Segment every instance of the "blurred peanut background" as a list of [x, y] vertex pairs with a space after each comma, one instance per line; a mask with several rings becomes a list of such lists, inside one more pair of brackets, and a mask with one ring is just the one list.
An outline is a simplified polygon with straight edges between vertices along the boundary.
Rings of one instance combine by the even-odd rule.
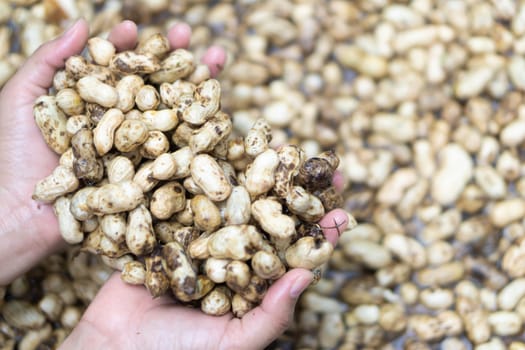
[[[344, 180], [344, 206], [361, 225], [341, 235], [340, 242], [320, 281], [308, 289], [299, 302], [294, 324], [270, 349], [366, 349], [525, 350], [525, 178], [524, 150], [525, 132], [525, 1], [501, 0], [326, 1], [306, 0], [172, 1], [0, 0], [0, 87], [38, 46], [58, 35], [80, 15], [90, 21], [91, 35], [104, 37], [113, 25], [126, 18], [138, 22], [143, 38], [183, 20], [193, 28], [190, 50], [200, 54], [213, 43], [225, 47], [229, 58], [219, 79], [223, 89], [222, 109], [233, 116], [235, 131], [244, 135], [258, 117], [264, 117], [273, 127], [273, 147], [286, 143], [301, 144], [309, 157], [333, 148], [341, 158], [340, 175]], [[50, 258], [8, 286], [1, 288], [0, 349], [45, 349], [58, 347], [111, 272], [98, 258], [73, 250]]]

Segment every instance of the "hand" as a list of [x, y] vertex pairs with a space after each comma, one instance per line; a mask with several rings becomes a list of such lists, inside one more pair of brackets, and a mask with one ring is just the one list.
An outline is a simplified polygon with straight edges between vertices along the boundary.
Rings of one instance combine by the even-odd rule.
[[[33, 117], [33, 104], [37, 97], [46, 94], [52, 82], [55, 71], [63, 67], [66, 59], [71, 56], [80, 53], [85, 46], [88, 38], [88, 26], [84, 20], [79, 20], [76, 24], [60, 37], [44, 45], [37, 50], [3, 88], [0, 95], [0, 196], [2, 200], [0, 204], [0, 265], [7, 267], [0, 270], [0, 285], [5, 285], [31, 267], [43, 258], [60, 248], [63, 242], [59, 232], [57, 222], [51, 206], [37, 203], [30, 198], [37, 182], [51, 173], [58, 163], [58, 156], [46, 145]], [[125, 21], [112, 29], [109, 38], [118, 50], [132, 49], [137, 43], [137, 27], [133, 22]], [[168, 36], [171, 45], [174, 49], [188, 46], [192, 30], [185, 24], [177, 24], [169, 31]], [[216, 75], [225, 63], [225, 52], [221, 48], [211, 47], [205, 54], [202, 61], [208, 65], [212, 75]]]
[[[220, 317], [205, 315], [200, 310], [174, 304], [170, 296], [153, 299], [145, 287], [128, 285], [121, 281], [118, 273], [115, 273], [99, 292], [72, 333], [63, 344], [62, 349], [94, 349], [186, 349], [262, 349], [284, 332], [291, 322], [296, 301], [300, 294], [311, 282], [313, 277], [310, 271], [302, 269], [292, 269], [270, 287], [261, 305], [252, 310], [239, 320], [228, 314]], [[346, 229], [348, 217], [344, 211], [337, 209], [327, 214], [320, 222], [321, 227], [331, 227], [323, 230], [326, 237], [335, 246], [340, 231]], [[334, 224], [340, 224], [339, 229], [334, 228]]]

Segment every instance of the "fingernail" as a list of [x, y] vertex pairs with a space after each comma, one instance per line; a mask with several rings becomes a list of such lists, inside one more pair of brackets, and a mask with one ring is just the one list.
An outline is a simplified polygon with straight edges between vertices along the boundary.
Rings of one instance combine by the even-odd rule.
[[298, 277], [292, 286], [290, 290], [290, 294], [291, 298], [295, 299], [298, 298], [301, 293], [309, 286], [312, 281], [313, 276], [310, 274], [307, 276], [302, 276]]

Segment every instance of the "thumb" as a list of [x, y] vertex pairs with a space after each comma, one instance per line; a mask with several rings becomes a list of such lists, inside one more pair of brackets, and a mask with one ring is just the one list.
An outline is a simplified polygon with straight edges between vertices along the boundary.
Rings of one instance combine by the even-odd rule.
[[294, 309], [298, 298], [303, 291], [309, 286], [313, 279], [313, 272], [303, 269], [297, 268], [288, 272], [271, 286], [261, 305], [245, 315], [242, 319], [242, 328], [246, 335], [246, 339], [254, 340], [253, 348], [263, 348], [272, 342], [288, 328], [293, 319]]
[[16, 104], [21, 105], [32, 104], [37, 97], [47, 93], [48, 88], [52, 85], [53, 78], [56, 71], [64, 66], [65, 60], [71, 56], [81, 52], [87, 41], [89, 33], [88, 25], [85, 20], [80, 19], [59, 37], [43, 45], [29, 57], [25, 63], [4, 87], [6, 94], [12, 94], [5, 100], [10, 101], [16, 101]]

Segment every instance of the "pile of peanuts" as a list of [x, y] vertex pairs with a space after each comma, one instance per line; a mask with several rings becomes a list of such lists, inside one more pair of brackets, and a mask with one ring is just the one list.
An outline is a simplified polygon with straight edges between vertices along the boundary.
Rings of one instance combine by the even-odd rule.
[[113, 271], [97, 257], [88, 253], [80, 252], [78, 248], [72, 247], [67, 252], [50, 256], [29, 272], [13, 281], [9, 286], [0, 288], [1, 301], [0, 342], [2, 349], [12, 349], [16, 348], [21, 350], [42, 349], [53, 349], [58, 347], [77, 324], [85, 309], [94, 298], [101, 285], [107, 280]]
[[51, 174], [36, 184], [32, 199], [53, 204], [62, 236], [69, 244], [81, 244], [81, 250], [102, 255], [110, 266], [122, 271], [122, 280], [131, 284], [145, 285], [154, 298], [169, 293], [180, 302], [200, 301], [201, 310], [210, 315], [223, 315], [231, 310], [235, 316], [241, 317], [261, 301], [269, 285], [291, 268], [315, 269], [327, 261], [333, 249], [316, 223], [329, 211], [342, 205], [342, 198], [332, 185], [333, 174], [339, 163], [337, 156], [330, 150], [307, 160], [299, 147], [285, 144], [276, 151], [268, 146], [271, 137], [269, 124], [262, 118], [256, 121], [245, 137], [233, 136], [230, 116], [220, 110], [220, 86], [204, 64], [195, 64], [193, 55], [185, 49], [170, 50], [169, 39], [158, 33], [140, 42], [136, 49], [117, 53], [112, 43], [99, 37], [91, 38], [86, 46], [90, 57], [72, 56], [66, 60], [64, 69], [55, 74], [52, 94], [39, 97], [34, 106], [35, 120], [48, 146], [60, 156], [60, 163]]
[[[83, 11], [96, 35], [106, 33], [115, 22], [128, 17], [142, 24], [141, 38], [162, 31], [179, 20], [191, 24], [193, 32], [190, 48], [197, 55], [212, 43], [226, 47], [229, 57], [220, 79], [222, 92], [221, 109], [232, 115], [233, 132], [244, 136], [259, 118], [264, 118], [272, 128], [271, 148], [287, 142], [301, 146], [308, 158], [333, 148], [341, 160], [339, 169], [345, 183], [344, 206], [362, 224], [344, 233], [328, 264], [323, 265], [324, 277], [304, 294], [297, 308], [295, 324], [270, 348], [277, 349], [481, 349], [524, 349], [523, 324], [525, 317], [525, 275], [522, 261], [525, 214], [523, 172], [523, 138], [525, 7], [522, 1], [502, 0], [377, 0], [367, 1], [281, 0], [221, 2], [203, 1], [106, 1], [85, 11], [84, 6], [91, 1], [68, 1]], [[64, 25], [73, 15], [61, 23], [46, 17], [37, 9], [48, 1], [33, 1], [31, 5], [12, 5], [14, 28], [22, 28], [41, 21], [47, 26]], [[11, 45], [11, 56], [21, 61], [25, 55], [19, 46]], [[23, 31], [12, 31], [14, 39]]]

